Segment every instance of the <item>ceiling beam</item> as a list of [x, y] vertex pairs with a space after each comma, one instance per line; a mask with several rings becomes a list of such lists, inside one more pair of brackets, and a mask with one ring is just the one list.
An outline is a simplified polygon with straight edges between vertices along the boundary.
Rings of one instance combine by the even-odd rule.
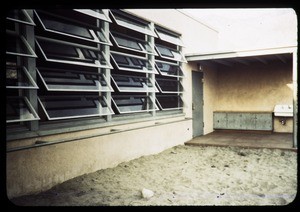
[[222, 60], [218, 59], [220, 60], [212, 60], [213, 62], [218, 63], [224, 65], [228, 67], [232, 67], [233, 66], [232, 63]]
[[258, 56], [257, 56], [253, 58], [255, 58], [255, 59], [261, 62], [266, 65], [267, 64], [269, 63], [264, 59]]
[[283, 56], [275, 54], [277, 55], [274, 55], [280, 60], [282, 61], [280, 62], [286, 63], [286, 60]]
[[250, 63], [244, 59], [242, 59], [234, 58], [233, 60], [237, 62], [248, 66], [249, 64], [250, 66]]

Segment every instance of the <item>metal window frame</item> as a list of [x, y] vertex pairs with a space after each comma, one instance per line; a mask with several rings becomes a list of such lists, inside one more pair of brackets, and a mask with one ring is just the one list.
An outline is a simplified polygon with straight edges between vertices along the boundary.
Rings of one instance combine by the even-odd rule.
[[27, 98], [28, 97], [22, 96], [24, 97], [19, 96], [17, 97], [7, 97], [6, 101], [7, 100], [9, 103], [9, 99], [17, 99], [21, 100], [19, 101], [24, 100], [25, 104], [27, 108], [26, 109], [35, 117], [33, 118], [25, 119], [19, 118], [21, 119], [6, 120], [6, 123], [10, 123], [21, 122], [31, 121], [40, 120], [39, 116], [38, 115], [31, 104]]
[[[79, 44], [76, 44], [64, 41], [48, 38], [37, 36], [35, 37], [35, 41], [43, 56], [46, 61], [52, 62], [69, 64], [76, 65], [80, 65], [89, 67], [106, 68], [112, 69], [112, 67], [109, 61], [104, 53], [95, 47], [88, 46]], [[81, 52], [80, 48], [82, 48], [94, 51], [95, 52], [99, 52], [102, 56], [108, 65], [105, 65], [101, 64], [99, 60], [94, 60], [94, 63], [82, 62], [77, 61], [73, 61], [58, 59], [54, 59], [48, 58], [38, 41], [39, 39], [64, 45], [68, 45], [74, 47], [76, 52], [78, 48]]]
[[[174, 80], [174, 78], [167, 79], [163, 78], [156, 78], [156, 84], [159, 89], [160, 92], [163, 93], [174, 93], [179, 94], [184, 92], [183, 87], [180, 81], [181, 80]], [[158, 83], [161, 81], [170, 81], [179, 83], [177, 85], [178, 90], [176, 91], [172, 91], [164, 90], [160, 84]]]
[[[158, 56], [158, 55], [154, 48], [151, 47], [146, 41], [136, 38], [130, 37], [120, 33], [114, 32], [110, 32], [110, 36], [112, 37], [113, 41], [117, 46], [118, 47], [123, 49], [130, 50], [137, 52]], [[136, 42], [137, 44], [141, 49], [142, 50], [136, 50], [138, 49], [123, 46], [119, 44], [115, 38], [116, 37], [121, 37], [121, 38], [126, 40], [126, 39], [133, 42]], [[151, 50], [151, 51], [146, 50], [148, 49]], [[148, 45], [148, 48], [147, 47]]]
[[[163, 58], [175, 61], [187, 63], [187, 61], [184, 56], [180, 51], [173, 49], [167, 47], [159, 44], [155, 44], [155, 47], [160, 57]], [[162, 55], [158, 48], [158, 47], [167, 49], [168, 50], [172, 53], [174, 57], [172, 58], [173, 57], [169, 57]], [[177, 59], [175, 55], [175, 54], [178, 55], [182, 56], [181, 57], [181, 59]]]
[[[100, 81], [98, 80], [93, 80], [96, 85], [95, 86], [91, 86], [85, 85], [87, 86], [74, 85], [70, 85], [71, 79], [68, 83], [68, 79], [58, 80], [60, 79], [54, 80], [57, 81], [63, 81], [69, 84], [64, 85], [60, 84], [61, 85], [50, 85], [46, 82], [45, 78], [38, 68], [36, 68], [36, 70], [40, 78], [47, 90], [48, 91], [60, 91], [79, 92], [104, 92], [113, 91], [112, 87], [108, 84], [108, 81], [104, 74], [100, 73], [85, 72], [68, 70], [64, 70], [45, 68], [40, 69], [48, 69], [49, 71], [53, 70], [54, 71], [69, 72], [76, 73], [80, 75], [86, 75], [84, 74], [90, 75], [101, 76], [105, 82], [107, 86], [102, 86]], [[53, 79], [57, 79], [55, 78], [53, 77]]]
[[16, 67], [16, 71], [21, 71], [28, 80], [28, 82], [32, 85], [30, 86], [12, 86], [6, 85], [6, 88], [11, 89], [37, 89], [39, 88], [36, 83], [33, 79], [28, 71], [25, 66], [23, 66], [19, 67], [15, 66]]
[[[147, 58], [139, 56], [123, 53], [114, 51], [110, 51], [110, 55], [114, 63], [119, 70], [129, 71], [143, 73], [151, 73], [158, 74], [158, 72], [155, 67], [155, 66], [151, 61], [147, 60]], [[142, 69], [136, 69], [132, 68], [120, 67], [118, 63], [115, 60], [113, 56], [113, 54], [121, 55], [126, 57], [130, 59], [131, 58], [132, 58], [145, 61], [152, 67], [152, 70], [146, 69], [148, 70]]]
[[175, 34], [168, 31], [157, 26], [155, 26], [155, 29], [154, 29], [156, 33], [157, 34], [159, 39], [165, 41], [169, 43], [174, 44], [178, 46], [184, 47], [185, 46], [179, 35], [175, 35]]
[[[40, 96], [38, 97], [38, 101], [47, 118], [49, 121], [54, 120], [61, 120], [77, 118], [94, 117], [99, 116], [103, 116], [110, 115], [114, 114], [114, 113], [111, 107], [109, 107], [109, 105], [105, 97], [103, 96], [91, 96], [88, 95], [84, 96], [45, 96]], [[103, 98], [104, 101], [107, 106], [107, 110], [111, 111], [109, 112], [104, 114], [96, 113], [98, 114], [82, 115], [76, 115], [70, 116], [50, 117], [45, 106], [40, 98], [48, 98], [52, 99], [59, 98], [64, 98], [64, 102], [65, 101], [69, 98], [74, 98], [72, 97], [76, 97], [85, 98], [92, 97]], [[99, 107], [96, 107], [102, 109], [102, 106], [99, 100], [98, 99], [97, 106]], [[74, 108], [72, 111], [74, 112]], [[83, 109], [80, 110], [84, 110], [84, 107]]]
[[[64, 32], [62, 32], [52, 29], [46, 27], [42, 19], [36, 10], [34, 10], [35, 14], [45, 31], [54, 33], [67, 36], [70, 37], [79, 39], [92, 42], [104, 44], [109, 45], [111, 46], [112, 44], [108, 38], [105, 35], [102, 28], [100, 31], [95, 31], [87, 26], [86, 27], [80, 26], [81, 27], [86, 29], [90, 33], [93, 38], [94, 39], [91, 39], [75, 35]], [[102, 32], [102, 36], [106, 39], [106, 42], [102, 41], [99, 38], [97, 34]], [[64, 21], [69, 22], [71, 22], [70, 21], [57, 17], [55, 18], [60, 19], [61, 19], [61, 22], [67, 25]], [[46, 15], [50, 16], [52, 15], [47, 14]], [[53, 16], [55, 17], [54, 14]]]
[[[159, 107], [162, 111], [167, 111], [172, 110], [183, 109], [184, 102], [183, 101], [180, 95], [156, 95], [156, 102]], [[158, 99], [160, 97], [174, 97], [177, 96], [179, 101], [181, 102], [182, 106], [170, 108], [163, 108]]]
[[[182, 78], [186, 77], [184, 75], [184, 73], [180, 65], [175, 63], [167, 62], [168, 61], [155, 60], [155, 63], [159, 72], [162, 76], [174, 77], [179, 78], [177, 77]], [[157, 64], [158, 61], [158, 63], [167, 64], [171, 66], [175, 66], [179, 67], [181, 74], [181, 75], [168, 74], [164, 71], [161, 71], [161, 70]]]
[[[123, 114], [135, 113], [144, 112], [150, 112], [156, 110], [158, 110], [158, 108], [156, 104], [152, 100], [149, 96], [145, 95], [112, 95], [112, 101], [118, 112], [118, 113]], [[130, 98], [128, 99], [137, 98], [147, 98], [149, 102], [149, 103], [146, 104], [149, 105], [150, 101], [152, 102], [150, 103], [155, 105], [155, 108], [148, 108], [144, 110], [138, 110], [128, 111], [122, 112], [119, 108], [123, 106], [118, 106], [115, 101], [118, 97], [125, 98]]]
[[15, 32], [10, 30], [6, 30], [6, 33], [11, 35], [15, 37], [16, 39], [20, 39], [20, 40], [24, 45], [27, 49], [30, 54], [19, 53], [17, 52], [12, 52], [6, 51], [6, 54], [10, 55], [26, 57], [35, 58], [37, 58], [37, 56], [35, 52], [29, 44], [23, 35], [19, 35]]
[[100, 20], [107, 21], [105, 22], [110, 22], [110, 23], [112, 22], [110, 18], [108, 18], [110, 17], [106, 15], [104, 11], [103, 13], [103, 10], [98, 10], [102, 12], [102, 13], [97, 12], [91, 9], [73, 9], [73, 10], [86, 15], [96, 18]]
[[11, 21], [23, 24], [32, 26], [36, 26], [34, 22], [25, 9], [20, 9], [22, 10], [17, 10], [21, 12], [22, 12], [24, 16], [28, 19], [27, 21], [25, 20], [18, 19], [10, 17], [6, 17], [6, 19]]
[[[142, 93], [149, 92], [159, 92], [159, 91], [156, 86], [150, 78], [137, 76], [133, 76], [117, 74], [111, 74], [111, 78], [113, 83], [114, 83], [117, 88], [119, 92], [144, 92]], [[125, 77], [129, 78], [130, 81], [133, 81], [132, 78], [142, 78], [148, 80], [152, 85], [152, 87], [149, 87], [146, 83], [142, 82], [142, 87], [138, 88], [133, 86], [119, 86], [117, 82], [114, 78], [114, 76], [118, 76]]]
[[[151, 28], [149, 23], [146, 22], [138, 19], [124, 12], [113, 10], [115, 11], [110, 10], [110, 14], [112, 15], [113, 19], [117, 25], [133, 30], [137, 32], [142, 33], [146, 35], [149, 35], [153, 37], [157, 37], [156, 32], [155, 34], [154, 29]], [[125, 21], [121, 19], [125, 19], [127, 21]], [[144, 27], [141, 26], [144, 25]]]

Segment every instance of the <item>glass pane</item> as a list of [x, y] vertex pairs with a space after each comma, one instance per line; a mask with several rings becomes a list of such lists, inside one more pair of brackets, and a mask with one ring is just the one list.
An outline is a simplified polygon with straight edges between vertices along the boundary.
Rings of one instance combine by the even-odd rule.
[[136, 112], [151, 111], [157, 109], [156, 105], [155, 104], [155, 109], [151, 109], [150, 106], [153, 103], [149, 97], [145, 96], [124, 96], [112, 95], [112, 98], [113, 102], [119, 113], [131, 113]]
[[168, 48], [169, 47], [165, 47], [160, 45], [156, 45], [156, 47], [161, 57], [164, 58], [177, 61], [183, 62], [187, 62], [182, 54], [176, 50]]
[[6, 123], [19, 122], [37, 120], [39, 120], [39, 118], [30, 103], [26, 97], [7, 97], [6, 100], [7, 100], [6, 105]]
[[164, 79], [156, 78], [156, 81], [161, 92], [164, 93], [178, 93], [183, 92], [183, 88], [181, 84], [178, 80], [174, 79]]
[[181, 97], [177, 95], [157, 95], [156, 98], [159, 106], [161, 110], [179, 109], [183, 107], [183, 103]]
[[136, 72], [149, 73], [153, 73], [157, 74], [158, 73], [154, 66], [150, 63], [149, 63], [147, 59], [141, 57], [137, 57], [126, 55], [128, 54], [123, 54], [111, 51], [111, 54], [112, 58], [116, 65], [119, 70], [132, 71]]
[[112, 80], [116, 86], [119, 92], [158, 92], [157, 88], [154, 86], [153, 85], [148, 78], [144, 77], [139, 77], [123, 75], [112, 74]]
[[35, 59], [36, 55], [26, 40], [23, 36], [19, 36], [17, 35], [13, 32], [8, 32], [7, 30], [6, 39], [6, 54], [14, 55], [18, 56], [33, 57], [34, 57]]
[[69, 70], [60, 70], [56, 69], [38, 68], [37, 72], [48, 91], [76, 91], [93, 92], [108, 91], [112, 91], [112, 88], [108, 84], [103, 74], [99, 74], [86, 72], [82, 72]]
[[9, 20], [20, 23], [29, 25], [34, 26], [35, 26], [34, 22], [33, 21], [26, 11], [25, 9], [20, 9], [22, 10], [11, 10], [7, 11], [7, 14], [6, 19]]
[[141, 33], [149, 35], [154, 37], [158, 37], [157, 36], [150, 28], [148, 24], [144, 23], [144, 24], [137, 20], [131, 19], [120, 14], [116, 12], [111, 11], [113, 17], [118, 25], [125, 27], [138, 32]]
[[173, 35], [170, 33], [164, 32], [158, 29], [156, 29], [156, 31], [160, 39], [179, 46], [184, 46], [184, 45], [181, 39], [180, 38], [180, 37]]
[[72, 43], [65, 42], [63, 43], [52, 39], [42, 38], [41, 37], [36, 40], [37, 45], [41, 51], [43, 55], [47, 61], [63, 63], [79, 65], [94, 67], [108, 68], [112, 68], [106, 57], [104, 57], [103, 52], [99, 52], [96, 50], [91, 50], [89, 46], [85, 47], [78, 47], [74, 45], [76, 44], [71, 45]]
[[49, 120], [66, 119], [83, 117], [100, 116], [104, 115], [113, 114], [113, 111], [108, 106], [105, 98], [101, 96], [45, 96], [38, 99], [46, 115]]
[[183, 77], [183, 72], [180, 66], [176, 64], [174, 64], [163, 62], [159, 61], [161, 62], [156, 61], [156, 64], [161, 75], [168, 76], [179, 77]]
[[37, 89], [38, 87], [25, 67], [19, 67], [12, 65], [6, 64], [6, 88], [26, 89]]
[[107, 16], [106, 15], [102, 10], [90, 9], [73, 9], [76, 11], [89, 16], [102, 20], [109, 22], [111, 22], [110, 18]]

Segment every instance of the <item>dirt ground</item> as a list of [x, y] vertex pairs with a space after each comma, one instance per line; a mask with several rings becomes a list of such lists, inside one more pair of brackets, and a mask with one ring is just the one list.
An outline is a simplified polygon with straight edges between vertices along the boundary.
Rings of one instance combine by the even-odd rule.
[[[56, 186], [49, 190], [38, 194], [20, 197], [11, 200], [15, 205], [38, 206], [144, 206], [153, 205], [157, 206], [184, 205], [286, 205], [294, 201], [297, 190], [297, 153], [290, 151], [263, 149], [248, 149], [233, 147], [209, 147], [179, 145], [155, 155], [145, 156], [120, 164], [113, 168], [104, 169], [99, 171], [74, 178]], [[143, 188], [153, 191], [153, 196], [148, 198], [142, 196]]]

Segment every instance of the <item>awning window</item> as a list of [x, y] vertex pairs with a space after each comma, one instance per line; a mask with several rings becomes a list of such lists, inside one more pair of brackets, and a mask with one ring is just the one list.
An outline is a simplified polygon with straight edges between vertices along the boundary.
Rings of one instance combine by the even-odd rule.
[[17, 35], [16, 32], [10, 31], [11, 30], [6, 30], [6, 35], [7, 33], [6, 40], [6, 54], [11, 55], [29, 57], [35, 58], [37, 57], [35, 53], [25, 38], [21, 35]]
[[111, 45], [108, 38], [106, 38], [103, 32], [102, 28], [101, 31], [95, 31], [92, 29], [86, 26], [80, 25], [77, 23], [73, 23], [67, 20], [65, 20], [61, 18], [55, 17], [57, 16], [47, 14], [39, 11], [35, 11], [36, 16], [37, 18], [40, 22], [45, 31], [51, 32], [67, 36], [76, 38], [93, 42], [105, 44], [107, 45]]
[[181, 62], [186, 62], [184, 63], [188, 62], [186, 61], [184, 56], [178, 51], [161, 45], [156, 44], [156, 48], [160, 56], [161, 57], [166, 59], [173, 60]]
[[151, 99], [152, 98], [145, 96], [147, 95], [112, 95], [113, 104], [114, 104], [118, 112], [122, 114], [125, 113], [145, 112], [153, 111], [158, 109], [156, 105], [153, 106], [153, 104], [155, 104]]
[[67, 119], [84, 117], [101, 116], [105, 115], [114, 114], [112, 110], [108, 105], [106, 100], [104, 96], [44, 96], [37, 98], [40, 104], [48, 119], [51, 120]]
[[136, 76], [122, 75], [116, 74], [112, 74], [112, 78], [111, 76], [113, 82], [116, 86], [119, 92], [158, 92], [158, 90], [150, 80], [149, 78]]
[[34, 22], [29, 15], [25, 9], [20, 9], [22, 10], [11, 10], [7, 11], [7, 14], [6, 19], [11, 21], [19, 23], [28, 25], [35, 26], [35, 24]]
[[101, 92], [114, 91], [108, 83], [106, 78], [102, 73], [85, 72], [70, 70], [65, 70], [45, 68], [40, 67], [36, 70], [43, 83], [48, 91], [62, 91], [85, 92]]
[[160, 92], [165, 93], [181, 93], [183, 92], [183, 88], [180, 82], [181, 81], [179, 81], [175, 79], [156, 78], [156, 80], [158, 87], [160, 91]]
[[156, 55], [157, 55], [156, 51], [145, 41], [135, 38], [120, 34], [121, 33], [111, 32], [110, 34], [115, 44], [120, 48], [126, 49], [138, 52], [151, 54]]
[[153, 73], [157, 74], [158, 73], [154, 65], [149, 62], [146, 58], [117, 52], [111, 51], [111, 55], [114, 62], [118, 69], [121, 70], [137, 72], [146, 73]]
[[149, 23], [146, 22], [130, 16], [130, 17], [126, 14], [120, 11], [116, 10], [111, 10], [111, 13], [113, 18], [118, 25], [141, 33], [155, 37], [157, 37], [157, 36], [152, 28], [151, 30]]
[[77, 45], [72, 43], [63, 41], [59, 41], [52, 39], [41, 37], [37, 37], [36, 41], [37, 45], [44, 57], [46, 61], [53, 62], [64, 63], [78, 65], [93, 67], [106, 68], [112, 68], [109, 62], [105, 55], [96, 48], [88, 46], [77, 44]]
[[111, 19], [102, 11], [104, 10], [88, 9], [75, 9], [73, 10], [89, 16], [102, 20], [107, 22], [111, 22]]
[[175, 77], [184, 77], [184, 75], [182, 70], [180, 66], [176, 64], [170, 63], [163, 61], [156, 60], [155, 62], [158, 68], [160, 74], [164, 76]]
[[40, 119], [36, 112], [28, 100], [27, 97], [7, 97], [6, 100], [6, 123], [22, 122], [27, 121], [39, 120]]
[[38, 89], [38, 87], [36, 83], [31, 76], [27, 69], [23, 66], [19, 67], [7, 64], [6, 67], [6, 88], [19, 89]]
[[156, 99], [159, 107], [161, 110], [165, 110], [182, 109], [183, 107], [183, 102], [180, 96], [178, 95], [156, 95]]

